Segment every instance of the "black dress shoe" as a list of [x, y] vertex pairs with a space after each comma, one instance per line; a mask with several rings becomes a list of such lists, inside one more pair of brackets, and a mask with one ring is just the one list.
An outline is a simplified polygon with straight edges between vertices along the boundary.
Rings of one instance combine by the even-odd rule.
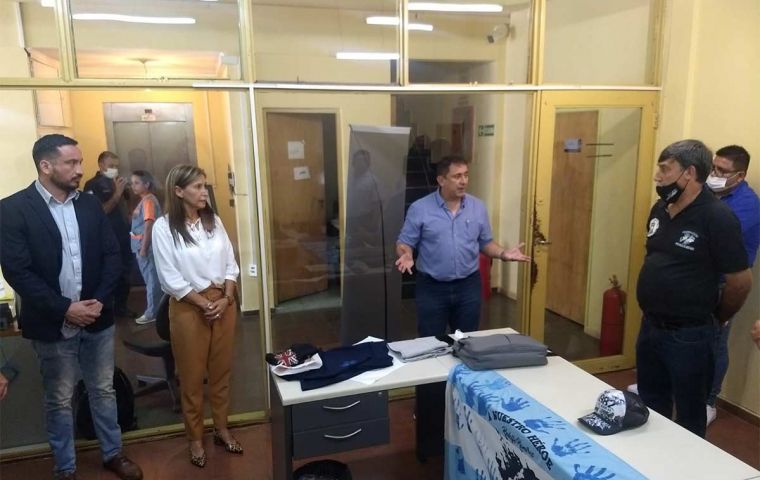
[[125, 456], [121, 454], [117, 454], [116, 456], [103, 464], [104, 468], [108, 469], [117, 475], [121, 480], [142, 480], [143, 476], [142, 472], [139, 466], [130, 460]]

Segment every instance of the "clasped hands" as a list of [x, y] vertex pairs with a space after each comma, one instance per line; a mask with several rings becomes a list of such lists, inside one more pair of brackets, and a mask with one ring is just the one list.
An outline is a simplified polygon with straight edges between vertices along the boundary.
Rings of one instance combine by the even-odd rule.
[[222, 297], [214, 301], [210, 301], [205, 305], [201, 306], [205, 317], [207, 321], [212, 322], [220, 318], [222, 314], [229, 305], [229, 301], [226, 297]]
[[89, 299], [71, 303], [65, 315], [65, 318], [69, 323], [79, 327], [85, 327], [95, 322], [100, 317], [103, 306], [102, 303], [95, 299]]

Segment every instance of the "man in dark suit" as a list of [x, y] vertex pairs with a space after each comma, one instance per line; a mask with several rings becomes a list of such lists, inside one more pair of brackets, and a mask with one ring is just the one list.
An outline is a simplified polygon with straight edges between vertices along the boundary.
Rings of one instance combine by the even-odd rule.
[[82, 175], [82, 154], [75, 140], [61, 135], [45, 135], [34, 144], [32, 153], [39, 178], [28, 187], [0, 201], [0, 263], [5, 279], [21, 298], [19, 322], [23, 337], [30, 339], [39, 360], [43, 383], [48, 436], [55, 463], [54, 479], [75, 479], [76, 468], [71, 400], [79, 369], [88, 392], [93, 419], [105, 467], [122, 479], [137, 480], [142, 478], [141, 469], [122, 454], [121, 431], [117, 421], [117, 407], [113, 385], [114, 359], [114, 329], [113, 292], [121, 273], [120, 251], [111, 227], [97, 199], [90, 195], [82, 195], [77, 191]]

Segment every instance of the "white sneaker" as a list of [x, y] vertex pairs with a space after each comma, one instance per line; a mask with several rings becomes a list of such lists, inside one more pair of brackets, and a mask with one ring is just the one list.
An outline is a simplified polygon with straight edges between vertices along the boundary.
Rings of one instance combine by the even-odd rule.
[[150, 323], [155, 321], [155, 319], [147, 318], [144, 314], [139, 317], [135, 319], [135, 322], [140, 325], [142, 325]]
[[637, 383], [629, 385], [628, 385], [626, 389], [630, 392], [638, 395], [638, 387]]
[[706, 413], [707, 421], [706, 425], [708, 426], [716, 419], [717, 413], [716, 407], [710, 406], [711, 405], [706, 405]]

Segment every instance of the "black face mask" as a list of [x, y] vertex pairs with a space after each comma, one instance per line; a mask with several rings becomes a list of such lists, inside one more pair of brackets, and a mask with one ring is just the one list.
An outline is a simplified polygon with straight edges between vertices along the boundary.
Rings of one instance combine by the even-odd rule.
[[683, 192], [685, 187], [679, 187], [677, 183], [686, 171], [684, 169], [681, 174], [675, 181], [667, 185], [656, 185], [656, 191], [659, 196], [666, 204], [670, 204], [676, 202]]

